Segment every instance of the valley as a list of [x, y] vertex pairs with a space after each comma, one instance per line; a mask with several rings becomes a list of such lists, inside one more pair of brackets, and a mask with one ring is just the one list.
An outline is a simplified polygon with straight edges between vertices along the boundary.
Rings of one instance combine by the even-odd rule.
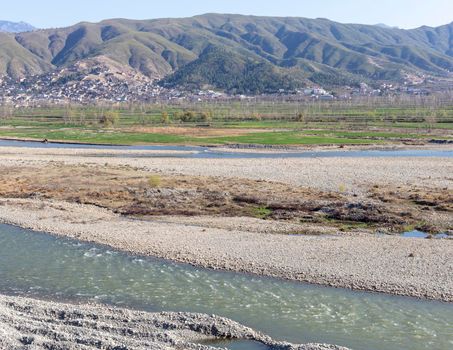
[[[452, 348], [453, 298], [453, 41], [452, 4], [433, 0], [429, 4], [404, 0], [396, 2], [300, 2], [285, 0], [276, 3], [234, 2], [170, 1], [157, 4], [146, 0], [97, 2], [86, 0], [63, 2], [44, 0], [37, 2], [10, 2], [2, 7], [2, 15], [11, 21], [0, 21], [0, 349], [11, 350], [443, 350]], [[227, 12], [255, 13], [260, 15], [231, 14]]]

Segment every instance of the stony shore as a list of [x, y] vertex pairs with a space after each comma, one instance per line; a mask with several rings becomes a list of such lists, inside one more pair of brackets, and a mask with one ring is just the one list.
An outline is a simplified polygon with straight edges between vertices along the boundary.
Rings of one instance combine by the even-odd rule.
[[[165, 216], [142, 219], [119, 215], [106, 208], [46, 197], [44, 193], [31, 195], [23, 178], [16, 178], [25, 187], [13, 186], [24, 195], [0, 198], [0, 222], [89, 242], [102, 244], [134, 254], [153, 256], [213, 269], [222, 269], [332, 286], [453, 302], [453, 240], [409, 239], [392, 236], [373, 236], [368, 232], [344, 234], [331, 227], [245, 217]], [[57, 149], [37, 149], [1, 147], [0, 168], [14, 173], [14, 169], [45, 169], [54, 164], [68, 171], [68, 165], [83, 167], [105, 168], [107, 172], [113, 167], [138, 170], [147, 174], [205, 176], [234, 179], [268, 181], [320, 191], [333, 191], [352, 198], [368, 198], [371, 188], [394, 190], [422, 187], [426, 193], [433, 191], [448, 193], [453, 190], [453, 160], [448, 158], [399, 158], [224, 159], [145, 158], [135, 157], [124, 151]], [[92, 305], [67, 305], [0, 295], [0, 349], [95, 349], [210, 349], [198, 343], [213, 336], [257, 340], [278, 349], [342, 349], [327, 345], [294, 345], [275, 342], [268, 337], [229, 320], [213, 316], [175, 313], [152, 314]], [[453, 219], [450, 211], [435, 211], [431, 213], [449, 225]], [[298, 231], [301, 225], [317, 235], [287, 235], [292, 230]]]
[[[453, 245], [451, 240], [408, 239], [397, 237], [343, 236], [295, 236], [263, 233], [257, 228], [257, 232], [245, 231], [233, 227], [207, 229], [201, 225], [158, 220], [153, 221], [131, 220], [98, 207], [60, 202], [27, 199], [0, 199], [0, 222], [12, 224], [57, 235], [108, 245], [114, 248], [135, 254], [153, 256], [209, 268], [245, 272], [324, 285], [449, 301], [453, 301]], [[230, 222], [238, 219], [238, 226], [249, 227], [255, 224], [249, 220], [228, 218]]]
[[[62, 162], [66, 164], [91, 164], [117, 166], [128, 166], [154, 173], [167, 174], [183, 174], [197, 176], [207, 176], [230, 177], [280, 182], [291, 185], [299, 186], [328, 191], [337, 191], [341, 189], [349, 193], [359, 195], [366, 189], [374, 185], [388, 185], [392, 187], [414, 185], [453, 190], [453, 158], [313, 158], [233, 159], [203, 159], [164, 157], [137, 157], [135, 151], [71, 149], [36, 149], [13, 147], [1, 147], [0, 159], [3, 166], [8, 166], [30, 164], [39, 164], [43, 165], [55, 162]], [[139, 155], [154, 154], [157, 151], [141, 151]], [[180, 155], [181, 151], [176, 151], [173, 155]], [[452, 149], [450, 145], [442, 149]], [[167, 154], [169, 150], [159, 152]]]
[[[330, 236], [285, 235], [285, 226], [290, 230], [293, 224], [282, 221], [268, 221], [239, 217], [157, 217], [145, 220], [129, 218], [95, 206], [53, 200], [39, 194], [22, 198], [1, 198], [0, 203], [0, 221], [32, 229], [108, 245], [131, 253], [154, 256], [211, 268], [246, 272], [326, 285], [448, 301], [453, 301], [453, 240], [420, 240], [395, 237], [376, 237], [372, 235], [332, 235], [332, 229], [320, 230], [318, 224], [314, 229]], [[376, 158], [230, 159], [142, 158], [122, 157], [120, 153], [113, 157], [106, 154], [104, 150], [40, 149], [2, 147], [0, 156], [1, 166], [5, 168], [37, 166], [46, 169], [50, 164], [105, 167], [125, 167], [163, 176], [174, 174], [197, 176], [214, 176], [219, 178], [260, 180], [324, 191], [341, 191], [352, 198], [366, 196], [372, 188], [389, 189], [423, 187], [427, 193], [434, 190], [449, 193], [453, 188], [453, 158]], [[453, 222], [451, 212], [428, 211], [449, 225]]]
[[212, 315], [177, 313], [149, 313], [96, 305], [71, 305], [25, 298], [0, 295], [0, 349], [43, 349], [88, 350], [92, 349], [165, 350], [179, 349], [196, 350], [209, 350], [214, 348], [207, 345], [199, 344], [211, 339], [239, 339], [259, 341], [275, 349], [296, 350], [348, 350], [344, 348], [330, 345], [315, 344], [295, 345], [288, 343], [274, 341], [269, 337], [230, 320]]

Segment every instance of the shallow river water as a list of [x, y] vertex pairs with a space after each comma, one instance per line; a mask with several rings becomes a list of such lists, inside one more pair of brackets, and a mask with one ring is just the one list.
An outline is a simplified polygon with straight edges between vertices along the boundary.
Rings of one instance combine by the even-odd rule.
[[[391, 157], [389, 158], [424, 157], [434, 157], [453, 158], [453, 146], [447, 150], [423, 149], [367, 150], [341, 150], [301, 151], [275, 150], [272, 152], [252, 152], [254, 151], [243, 152], [236, 150], [232, 152], [225, 151], [214, 147], [161, 145], [125, 146], [98, 145], [84, 144], [56, 143], [48, 143], [8, 140], [4, 140], [0, 139], [0, 147], [17, 147], [47, 149], [73, 149], [127, 151], [127, 153], [95, 154], [92, 156], [99, 157], [144, 158], [156, 157], [220, 159], [244, 158], [248, 159], [303, 158], [356, 158], [361, 157], [370, 158]], [[133, 151], [149, 151], [146, 153], [133, 153]], [[181, 153], [169, 153], [172, 151], [177, 151]], [[166, 154], [162, 152], [170, 151]]]
[[227, 317], [264, 332], [275, 338], [299, 343], [314, 342], [333, 343], [359, 350], [403, 350], [433, 349], [444, 350], [453, 348], [453, 304], [419, 300], [408, 298], [322, 287], [242, 274], [208, 270], [151, 258], [136, 257], [112, 250], [106, 247], [59, 238], [6, 225], [0, 225], [0, 294], [23, 295], [63, 301], [93, 301], [150, 311], [184, 311], [208, 313]]

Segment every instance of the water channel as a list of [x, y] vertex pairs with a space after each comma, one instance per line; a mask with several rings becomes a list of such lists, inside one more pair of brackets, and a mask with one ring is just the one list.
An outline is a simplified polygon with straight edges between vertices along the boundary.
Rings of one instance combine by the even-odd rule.
[[[453, 348], [453, 304], [315, 286], [244, 274], [208, 270], [156, 259], [128, 255], [105, 247], [51, 236], [7, 225], [0, 225], [0, 294], [19, 295], [62, 301], [95, 301], [112, 305], [150, 311], [182, 311], [208, 313], [227, 317], [268, 334], [277, 339], [298, 343], [317, 342], [338, 344], [358, 350], [419, 350], [423, 349], [442, 350]], [[244, 345], [240, 343], [231, 343], [230, 349], [251, 349], [250, 344]], [[261, 344], [255, 344], [257, 349], [262, 349]]]
[[[210, 158], [215, 159], [248, 158], [268, 159], [283, 158], [357, 158], [361, 157], [370, 158], [391, 157], [389, 158], [424, 157], [436, 157], [453, 158], [453, 145], [451, 150], [421, 149], [399, 149], [377, 150], [322, 150], [316, 151], [302, 150], [298, 151], [294, 150], [275, 149], [271, 152], [260, 152], [250, 150], [246, 152], [239, 150], [234, 150], [234, 152], [227, 151], [213, 147], [191, 146], [164, 145], [122, 146], [81, 144], [59, 143], [47, 143], [23, 141], [5, 140], [0, 140], [0, 147], [18, 147], [48, 149], [72, 149], [95, 150], [127, 151], [127, 153], [120, 153], [104, 154], [101, 156], [124, 157], [130, 158], [157, 157], [188, 158]], [[133, 153], [133, 151], [139, 151], [141, 153]], [[93, 156], [100, 157], [99, 153]], [[178, 151], [178, 153], [170, 153], [173, 151]], [[162, 153], [169, 150], [168, 154]], [[141, 151], [147, 151], [149, 152], [143, 153]], [[153, 151], [158, 151], [158, 153], [153, 153]]]

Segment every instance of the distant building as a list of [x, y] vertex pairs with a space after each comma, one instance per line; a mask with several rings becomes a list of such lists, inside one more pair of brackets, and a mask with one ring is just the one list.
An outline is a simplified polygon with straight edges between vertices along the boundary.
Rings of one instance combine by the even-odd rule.
[[313, 89], [313, 94], [316, 95], [326, 95], [328, 94], [327, 91], [322, 88], [315, 88], [317, 89]]
[[329, 94], [327, 94], [319, 96], [319, 100], [324, 101], [331, 101], [335, 99], [333, 95]]

